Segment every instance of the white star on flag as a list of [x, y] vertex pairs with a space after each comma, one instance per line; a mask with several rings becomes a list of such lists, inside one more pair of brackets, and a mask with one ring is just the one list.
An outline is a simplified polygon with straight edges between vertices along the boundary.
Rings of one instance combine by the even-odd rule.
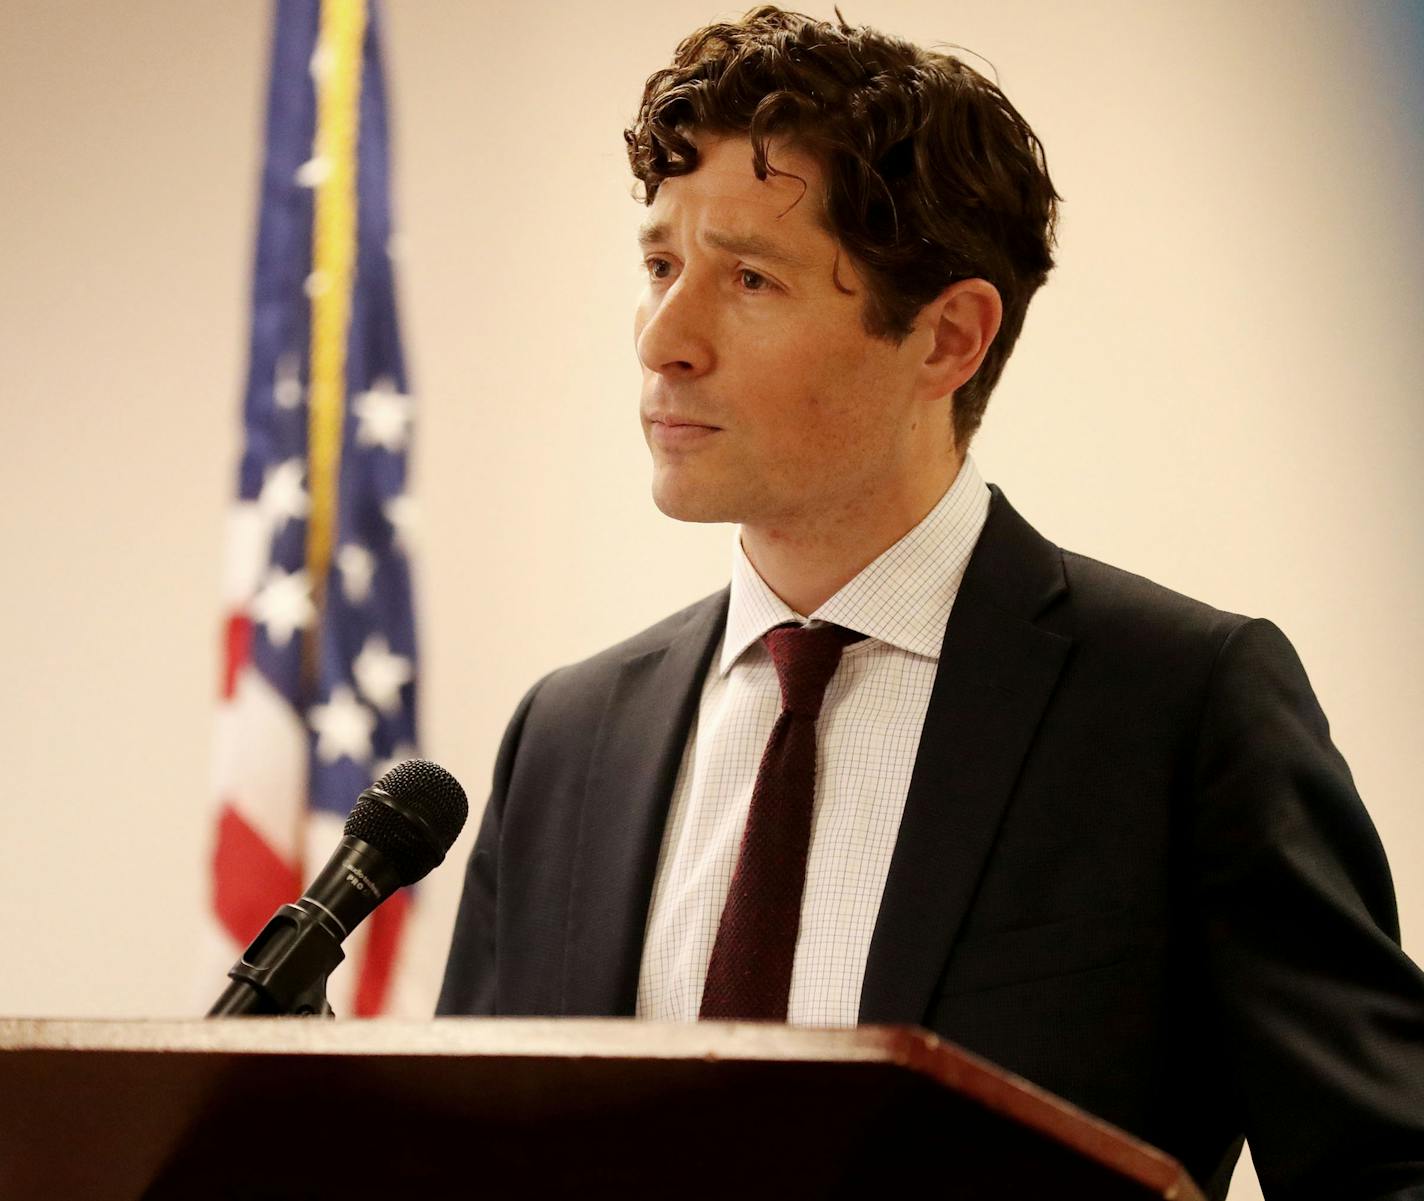
[[341, 574], [343, 593], [351, 604], [361, 604], [367, 599], [376, 566], [375, 556], [366, 548], [356, 543], [345, 543], [338, 549], [336, 556], [336, 564]]
[[305, 465], [300, 458], [292, 458], [267, 469], [257, 503], [259, 509], [271, 528], [274, 536], [282, 530], [288, 520], [306, 516], [309, 510], [309, 499], [303, 484]]
[[416, 504], [409, 495], [403, 493], [393, 497], [382, 505], [383, 514], [393, 527], [395, 545], [408, 554], [412, 547], [415, 533], [416, 517]]
[[413, 404], [411, 398], [398, 392], [390, 379], [377, 380], [372, 388], [356, 397], [353, 406], [358, 421], [357, 440], [359, 444], [380, 446], [389, 451], [398, 452], [405, 449], [408, 441]]
[[308, 62], [308, 69], [311, 77], [315, 82], [319, 83], [330, 73], [332, 57], [332, 53], [325, 43], [318, 41]]
[[313, 706], [308, 710], [308, 722], [317, 736], [316, 753], [323, 762], [332, 763], [345, 756], [362, 765], [369, 761], [372, 752], [371, 739], [376, 723], [376, 716], [358, 700], [350, 687], [343, 684], [334, 687], [327, 703]]
[[296, 629], [308, 627], [317, 614], [310, 594], [309, 580], [305, 569], [290, 574], [278, 566], [272, 566], [260, 590], [251, 602], [250, 613], [253, 619], [266, 628], [269, 640], [278, 648], [286, 647]]
[[295, 182], [301, 187], [312, 188], [318, 187], [329, 177], [331, 169], [330, 160], [323, 156], [314, 156], [299, 166], [294, 175]]
[[302, 397], [298, 356], [287, 352], [278, 358], [274, 375], [273, 392], [275, 404], [282, 409], [291, 411], [300, 405]]
[[359, 690], [366, 700], [386, 714], [395, 713], [400, 707], [400, 689], [413, 678], [413, 666], [409, 658], [392, 653], [385, 637], [373, 633], [365, 641], [362, 649], [353, 662], [352, 668]]

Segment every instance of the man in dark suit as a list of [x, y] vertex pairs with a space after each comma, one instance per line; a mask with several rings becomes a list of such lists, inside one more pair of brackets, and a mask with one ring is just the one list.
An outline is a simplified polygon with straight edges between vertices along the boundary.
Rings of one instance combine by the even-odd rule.
[[[906, 1023], [924, 1025], [1167, 1149], [1220, 1198], [1246, 1133], [1270, 1198], [1424, 1197], [1424, 980], [1400, 949], [1389, 868], [1295, 653], [1275, 626], [1218, 611], [1047, 543], [979, 476], [967, 448], [1051, 258], [1056, 197], [1034, 134], [995, 86], [956, 61], [874, 34], [765, 9], [687, 38], [672, 67], [650, 78], [628, 149], [650, 209], [641, 235], [650, 279], [635, 320], [655, 502], [677, 519], [739, 523], [732, 586], [606, 652], [546, 677], [523, 699], [507, 732], [465, 886], [439, 1008], [440, 1013], [780, 1017], [805, 1024]], [[830, 648], [812, 700], [801, 696], [810, 643]], [[775, 816], [805, 803], [801, 824]]]

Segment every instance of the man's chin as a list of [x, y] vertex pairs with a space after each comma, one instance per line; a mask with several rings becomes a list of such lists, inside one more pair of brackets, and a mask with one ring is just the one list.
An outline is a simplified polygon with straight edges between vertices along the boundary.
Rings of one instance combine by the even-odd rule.
[[660, 478], [661, 473], [655, 471], [652, 487], [652, 498], [657, 508], [665, 515], [676, 520], [692, 523], [709, 523], [732, 522], [738, 520], [730, 511], [733, 506], [727, 505], [726, 499], [706, 490], [679, 486], [672, 481]]

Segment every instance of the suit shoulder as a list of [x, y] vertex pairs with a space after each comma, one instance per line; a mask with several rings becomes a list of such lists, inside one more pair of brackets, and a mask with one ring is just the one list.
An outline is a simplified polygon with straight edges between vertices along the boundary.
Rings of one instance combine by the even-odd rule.
[[638, 633], [585, 659], [565, 667], [560, 671], [578, 674], [599, 671], [608, 666], [617, 666], [627, 661], [664, 648], [694, 629], [701, 630], [720, 616], [724, 617], [728, 599], [728, 589], [724, 588], [680, 610]]
[[1158, 641], [1187, 642], [1218, 647], [1233, 633], [1253, 619], [1207, 604], [1140, 575], [1066, 549], [1061, 553], [1070, 610], [1085, 632], [1102, 631], [1121, 636], [1137, 636]]
[[713, 624], [724, 619], [729, 591], [725, 588], [686, 607], [622, 641], [582, 660], [555, 669], [534, 687], [542, 699], [554, 696], [593, 695], [610, 680], [626, 662], [663, 650], [683, 637], [707, 635]]

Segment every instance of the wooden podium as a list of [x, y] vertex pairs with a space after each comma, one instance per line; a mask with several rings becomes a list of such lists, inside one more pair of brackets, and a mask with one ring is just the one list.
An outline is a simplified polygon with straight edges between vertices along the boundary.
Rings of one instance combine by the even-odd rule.
[[446, 1019], [424, 1022], [250, 1018], [191, 1022], [109, 1022], [0, 1019], [0, 1199], [73, 1198], [88, 1201], [324, 1201], [328, 1198], [639, 1198], [736, 1200], [931, 1196], [989, 1201], [1168, 1198], [1201, 1201], [1199, 1192], [1174, 1160], [1035, 1087], [918, 1029], [891, 1027], [819, 1030], [773, 1025], [714, 1023], [668, 1025], [622, 1020]]

